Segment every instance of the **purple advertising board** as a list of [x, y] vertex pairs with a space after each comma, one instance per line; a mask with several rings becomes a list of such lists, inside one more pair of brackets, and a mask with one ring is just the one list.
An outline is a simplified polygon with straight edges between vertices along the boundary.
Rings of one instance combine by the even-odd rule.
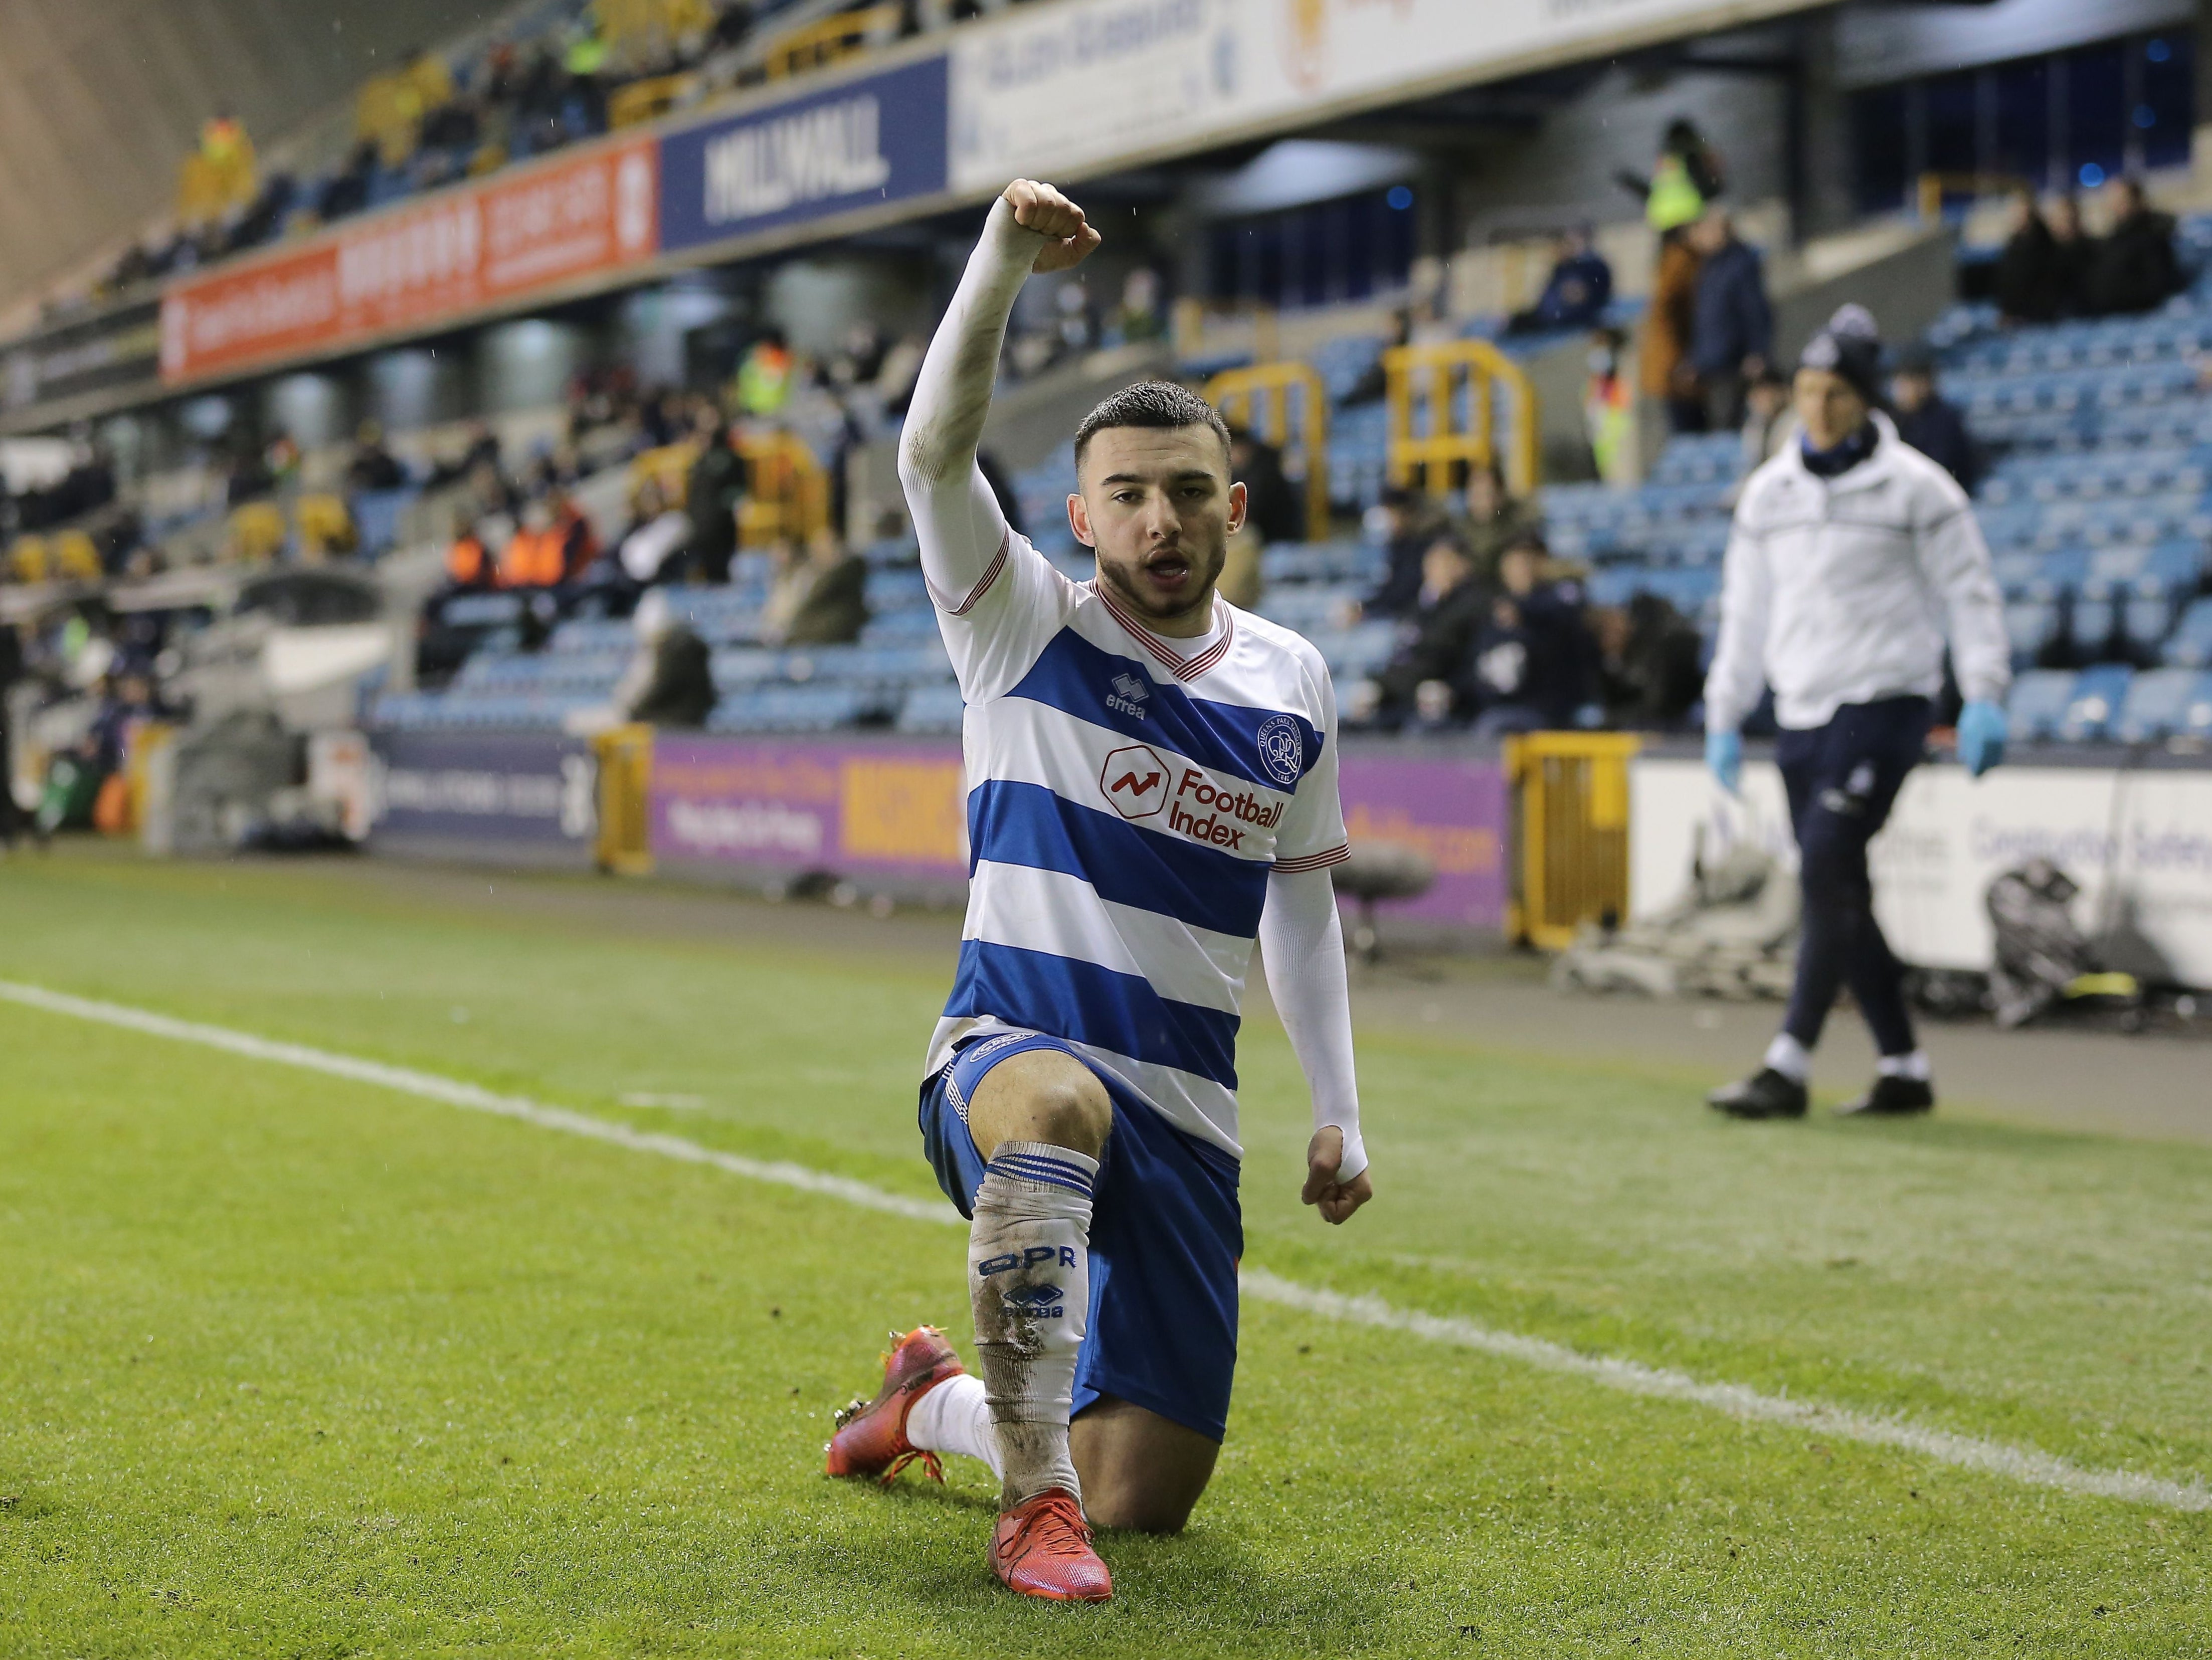
[[[651, 792], [652, 852], [668, 864], [793, 874], [816, 873], [952, 885], [966, 878], [964, 786], [957, 743], [888, 739], [746, 739], [665, 735], [655, 739]], [[1419, 899], [1391, 903], [1386, 914], [1459, 927], [1489, 930], [1503, 926], [1506, 894], [1504, 858], [1507, 798], [1502, 771], [1493, 757], [1415, 755], [1349, 749], [1342, 760], [1342, 794], [1352, 844], [1397, 842], [1419, 850], [1437, 873], [1433, 886]]]

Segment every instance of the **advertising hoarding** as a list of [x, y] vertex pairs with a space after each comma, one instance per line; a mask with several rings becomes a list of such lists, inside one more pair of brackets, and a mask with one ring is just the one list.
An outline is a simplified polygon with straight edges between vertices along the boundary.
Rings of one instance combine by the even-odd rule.
[[946, 189], [947, 71], [940, 55], [842, 82], [820, 92], [671, 132], [664, 137], [660, 164], [659, 221], [663, 247], [672, 251], [701, 246], [911, 198], [936, 194]]
[[[2117, 965], [2212, 988], [2212, 770], [2007, 766], [1974, 781], [1959, 766], [1924, 766], [1909, 777], [1886, 828], [1869, 847], [1879, 921], [1899, 958], [1917, 966], [1984, 970], [1990, 965], [1993, 936], [1984, 901], [1991, 880], [2036, 856], [2051, 859], [2081, 887], [2073, 914], [2090, 936], [2114, 941]], [[1747, 837], [1794, 868], [1796, 857], [1779, 774], [1770, 763], [1747, 763], [1741, 802], [1724, 796], [1698, 760], [1641, 758], [1632, 763], [1632, 914], [1645, 916], [1663, 909], [1687, 888], [1692, 855], [1701, 844], [1708, 860]]]
[[587, 866], [593, 861], [597, 826], [598, 764], [588, 740], [549, 733], [384, 732], [370, 734], [369, 840], [372, 849], [475, 858], [500, 862]]
[[[958, 745], [875, 739], [756, 739], [669, 734], [655, 739], [651, 797], [652, 848], [655, 860], [678, 865], [740, 866], [749, 873], [826, 873], [848, 879], [896, 878], [956, 886], [967, 877], [965, 788]], [[1421, 899], [1391, 903], [1388, 915], [1486, 930], [1501, 926], [1504, 911], [1506, 790], [1496, 761], [1348, 752], [1342, 762], [1342, 790], [1350, 835], [1355, 847], [1382, 842], [1403, 843], [1422, 853], [1437, 873], [1435, 884]]]
[[161, 377], [168, 385], [436, 323], [581, 277], [643, 262], [658, 253], [658, 143], [647, 137], [616, 143], [430, 195], [416, 204], [351, 221], [301, 246], [220, 268], [171, 286], [161, 299]]

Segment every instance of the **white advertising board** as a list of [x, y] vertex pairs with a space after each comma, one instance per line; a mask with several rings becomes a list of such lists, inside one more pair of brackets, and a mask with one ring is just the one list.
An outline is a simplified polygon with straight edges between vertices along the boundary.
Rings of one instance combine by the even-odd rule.
[[1160, 156], [1278, 127], [1307, 124], [1364, 103], [1571, 60], [1580, 54], [1806, 9], [1806, 0], [1062, 0], [956, 33], [951, 51], [951, 181], [955, 190], [989, 189], [1022, 173], [1060, 178]]
[[[2051, 859], [2081, 886], [2075, 917], [2092, 936], [2134, 935], [2184, 984], [2212, 988], [2212, 771], [2005, 767], [1974, 781], [1959, 766], [1925, 766], [1911, 775], [1885, 830], [1870, 848], [1879, 919], [1897, 955], [1915, 965], [1982, 970], [1990, 966], [1992, 937], [1983, 899], [1991, 879], [2038, 854]], [[1708, 856], [1748, 836], [1794, 866], [1795, 853], [1779, 774], [1771, 763], [1747, 764], [1741, 802], [1727, 798], [1697, 760], [1641, 759], [1632, 765], [1631, 911], [1642, 916], [1663, 909], [1683, 892], [1700, 835]]]

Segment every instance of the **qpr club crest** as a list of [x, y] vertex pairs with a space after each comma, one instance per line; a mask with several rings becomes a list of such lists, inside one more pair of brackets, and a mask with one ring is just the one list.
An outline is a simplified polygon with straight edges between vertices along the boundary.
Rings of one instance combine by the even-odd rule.
[[1288, 715], [1277, 714], [1261, 724], [1257, 734], [1257, 748], [1261, 764], [1270, 777], [1286, 789], [1296, 786], [1304, 771], [1305, 760], [1303, 740], [1296, 721]]

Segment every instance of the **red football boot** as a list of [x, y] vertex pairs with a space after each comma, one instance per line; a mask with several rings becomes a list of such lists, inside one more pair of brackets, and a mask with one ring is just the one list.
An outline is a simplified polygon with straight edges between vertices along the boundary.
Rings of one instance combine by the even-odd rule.
[[1111, 1578], [1105, 1565], [1091, 1548], [1091, 1531], [1074, 1496], [1063, 1488], [1053, 1488], [999, 1516], [990, 1550], [991, 1565], [1001, 1581], [1015, 1592], [1047, 1600], [1102, 1602], [1112, 1596]]
[[930, 1476], [942, 1482], [942, 1464], [935, 1453], [915, 1448], [906, 1438], [905, 1427], [913, 1404], [936, 1384], [965, 1371], [961, 1360], [939, 1329], [923, 1325], [906, 1334], [891, 1333], [892, 1350], [884, 1357], [884, 1381], [872, 1401], [855, 1400], [835, 1414], [836, 1431], [826, 1449], [826, 1472], [832, 1476], [874, 1476], [887, 1486], [908, 1463], [920, 1459]]

